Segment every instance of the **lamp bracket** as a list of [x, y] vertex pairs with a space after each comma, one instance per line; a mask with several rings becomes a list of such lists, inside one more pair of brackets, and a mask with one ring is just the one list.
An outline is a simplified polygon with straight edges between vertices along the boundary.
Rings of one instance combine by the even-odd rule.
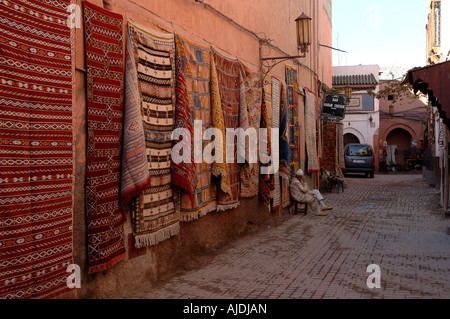
[[269, 74], [272, 69], [277, 65], [288, 60], [293, 60], [294, 64], [299, 65], [299, 62], [294, 59], [303, 58], [305, 58], [308, 51], [306, 48], [306, 50], [302, 48], [301, 51], [304, 55], [290, 56], [285, 56], [273, 57], [261, 58], [261, 66], [265, 75], [263, 79], [263, 84], [267, 74]]

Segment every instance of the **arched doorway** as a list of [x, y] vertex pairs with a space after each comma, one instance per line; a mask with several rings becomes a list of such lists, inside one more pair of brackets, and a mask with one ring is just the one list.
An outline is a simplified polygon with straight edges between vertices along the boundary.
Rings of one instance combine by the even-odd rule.
[[349, 144], [359, 144], [360, 142], [359, 138], [355, 135], [351, 133], [346, 133], [344, 136], [344, 147]]
[[[386, 139], [387, 145], [387, 152], [386, 156], [389, 157], [391, 154], [391, 161], [395, 161], [396, 165], [402, 170], [413, 170], [418, 162], [414, 161], [415, 157], [415, 153], [411, 143], [413, 139], [411, 135], [407, 130], [400, 128], [396, 128], [389, 132]], [[389, 159], [386, 161], [389, 162]]]

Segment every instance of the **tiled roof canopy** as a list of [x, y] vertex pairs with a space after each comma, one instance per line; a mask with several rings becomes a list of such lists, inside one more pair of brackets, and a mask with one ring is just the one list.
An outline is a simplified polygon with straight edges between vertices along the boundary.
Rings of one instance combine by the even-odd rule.
[[406, 84], [408, 83], [412, 85], [416, 94], [419, 91], [428, 95], [428, 99], [433, 106], [437, 107], [440, 115], [446, 125], [450, 127], [450, 93], [449, 89], [450, 85], [450, 61], [440, 63], [420, 68], [416, 68], [409, 70], [407, 75], [403, 83]]
[[366, 89], [375, 88], [378, 84], [377, 80], [373, 74], [362, 74], [358, 75], [347, 75], [333, 76], [333, 88], [341, 88], [350, 87], [354, 89]]

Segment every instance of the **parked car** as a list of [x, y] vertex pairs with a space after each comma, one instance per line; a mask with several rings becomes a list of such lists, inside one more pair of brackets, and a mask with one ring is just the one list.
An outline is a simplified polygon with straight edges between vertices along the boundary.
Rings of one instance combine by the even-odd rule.
[[365, 144], [348, 144], [345, 148], [345, 153], [344, 151], [345, 159], [345, 163], [346, 173], [365, 173], [367, 177], [374, 178], [375, 165], [374, 152], [372, 146]]

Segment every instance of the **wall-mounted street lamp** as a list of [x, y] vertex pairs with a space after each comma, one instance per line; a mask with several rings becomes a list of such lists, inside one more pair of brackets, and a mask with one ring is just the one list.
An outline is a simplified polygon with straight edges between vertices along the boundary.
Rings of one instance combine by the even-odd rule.
[[306, 52], [309, 52], [309, 47], [311, 44], [311, 23], [312, 19], [303, 12], [295, 21], [296, 23], [296, 29], [298, 50], [304, 55], [292, 56], [287, 56], [273, 57], [261, 58], [261, 62], [262, 66], [267, 68], [266, 73], [267, 74], [278, 64], [283, 62], [287, 60], [306, 57]]
[[310, 46], [312, 42], [311, 37], [311, 23], [312, 19], [303, 12], [295, 21], [296, 21], [297, 34], [297, 42], [298, 48], [302, 53], [307, 54], [305, 53], [309, 51], [309, 46]]

